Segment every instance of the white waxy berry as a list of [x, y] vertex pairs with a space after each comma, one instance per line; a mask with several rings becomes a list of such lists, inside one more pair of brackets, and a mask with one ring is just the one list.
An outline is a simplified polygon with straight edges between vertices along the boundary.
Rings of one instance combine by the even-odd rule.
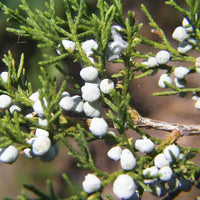
[[181, 67], [176, 67], [174, 71], [174, 73], [175, 77], [179, 79], [183, 79], [190, 71], [191, 70], [186, 67], [180, 66]]
[[45, 162], [50, 162], [55, 159], [55, 158], [58, 154], [59, 150], [59, 146], [57, 144], [53, 144], [55, 145], [52, 145], [48, 151], [44, 154], [41, 156], [40, 157], [41, 160]]
[[85, 53], [88, 57], [93, 54], [93, 49], [96, 50], [97, 50], [98, 46], [97, 42], [95, 40], [91, 39], [90, 40], [86, 40], [86, 41], [82, 43], [82, 48]]
[[38, 124], [45, 127], [48, 125], [48, 120], [44, 118], [40, 117], [38, 119]]
[[177, 49], [179, 53], [184, 54], [188, 53], [193, 47], [193, 45], [185, 41], [184, 41], [180, 43], [179, 44]]
[[63, 96], [59, 102], [59, 106], [63, 109], [67, 111], [72, 111], [73, 110], [75, 106], [75, 102], [73, 98], [70, 96], [64, 96], [64, 98]]
[[34, 156], [32, 152], [32, 149], [30, 148], [25, 148], [23, 151], [25, 156], [30, 159], [33, 158], [34, 158]]
[[88, 174], [85, 176], [85, 180], [82, 183], [83, 190], [87, 193], [90, 194], [97, 191], [101, 188], [101, 183], [100, 179], [96, 176], [92, 174]]
[[100, 90], [105, 94], [109, 94], [111, 89], [114, 89], [114, 82], [110, 79], [103, 79], [100, 83]]
[[124, 149], [124, 151], [123, 149], [120, 157], [120, 161], [121, 167], [125, 170], [131, 170], [135, 167], [137, 162], [134, 156], [130, 150], [128, 149]]
[[44, 136], [49, 137], [49, 132], [43, 129], [37, 128], [35, 132], [35, 136], [37, 137]]
[[147, 175], [148, 174], [150, 176], [154, 176], [158, 175], [159, 170], [158, 169], [156, 166], [152, 166], [152, 167], [144, 169], [143, 171], [143, 175]]
[[200, 109], [200, 99], [198, 99], [195, 104], [195, 108], [198, 109]]
[[149, 57], [148, 61], [147, 59], [148, 65], [149, 67], [153, 67], [158, 66], [158, 62], [156, 58], [157, 57]]
[[175, 78], [174, 81], [177, 88], [185, 88], [186, 84], [186, 80], [185, 79], [181, 79]]
[[185, 27], [187, 32], [193, 32], [194, 29], [193, 28], [189, 21], [186, 17], [184, 17], [182, 22], [182, 26]]
[[12, 164], [17, 158], [19, 153], [17, 149], [17, 148], [12, 145], [11, 145], [6, 148], [0, 149], [0, 161], [5, 163]]
[[106, 136], [106, 134], [108, 130], [108, 125], [106, 121], [102, 118], [100, 118], [94, 117], [90, 122], [89, 130], [90, 130], [92, 134], [98, 137], [103, 137], [105, 134]]
[[99, 117], [101, 113], [100, 110], [98, 103], [94, 102], [93, 103], [85, 102], [83, 106], [83, 108], [84, 112], [87, 117]]
[[62, 91], [61, 98], [66, 97], [71, 95], [66, 91], [64, 91], [63, 93]]
[[111, 36], [113, 40], [115, 40], [122, 39], [121, 35], [122, 34], [118, 33], [124, 29], [120, 26], [118, 25], [114, 25], [111, 27], [111, 31], [112, 35]]
[[86, 85], [81, 88], [82, 92], [82, 97], [85, 101], [92, 102], [97, 101], [100, 97], [100, 90], [97, 86], [93, 85]]
[[172, 169], [168, 166], [164, 167], [162, 167], [159, 171], [160, 176], [160, 180], [164, 181], [168, 181], [172, 178], [173, 174], [173, 173]]
[[2, 71], [4, 72], [1, 72], [0, 76], [3, 82], [6, 83], [8, 82], [8, 72], [6, 71]]
[[9, 107], [11, 105], [12, 101], [11, 97], [7, 95], [2, 94], [1, 96], [0, 94], [0, 108], [5, 109]]
[[116, 161], [118, 161], [120, 158], [122, 151], [121, 147], [117, 146], [113, 147], [107, 152], [108, 157], [113, 160]]
[[129, 175], [123, 174], [121, 176], [120, 174], [114, 182], [113, 185], [113, 192], [118, 198], [123, 199], [127, 199], [131, 198], [134, 194], [136, 189], [136, 185], [134, 181]]
[[37, 91], [33, 93], [29, 98], [30, 100], [35, 101], [33, 102], [39, 101], [39, 92]]
[[[152, 167], [144, 169], [143, 171], [143, 175], [146, 175], [144, 176], [149, 175], [151, 177], [158, 175], [159, 171], [157, 167], [156, 166], [152, 166]], [[149, 184], [152, 183], [158, 179], [155, 178], [153, 179], [145, 179], [144, 182], [145, 184]]]
[[161, 168], [169, 165], [170, 163], [170, 161], [166, 159], [163, 153], [161, 153], [157, 155], [154, 159], [154, 163], [157, 168]]
[[173, 81], [171, 77], [167, 74], [162, 74], [159, 79], [158, 83], [159, 87], [164, 88], [166, 88], [167, 87], [165, 83], [166, 82], [170, 84], [173, 84]]
[[64, 39], [63, 41], [62, 39], [62, 44], [65, 49], [67, 50], [71, 50], [73, 53], [75, 49], [75, 42], [72, 42], [74, 41]]
[[[39, 100], [35, 101], [35, 103], [33, 104], [33, 108], [34, 112], [36, 112], [39, 116], [43, 116], [44, 114], [44, 112], [41, 101]], [[46, 98], [43, 98], [44, 106], [47, 107], [47, 103], [45, 99]]]
[[196, 46], [198, 42], [193, 38], [189, 38], [188, 40], [187, 38], [187, 42], [192, 45], [195, 46]]
[[165, 50], [160, 50], [162, 51], [159, 51], [156, 55], [157, 62], [160, 64], [165, 64], [169, 61], [171, 56], [170, 52]]
[[180, 150], [179, 147], [174, 144], [173, 144], [171, 145], [170, 145], [165, 148], [163, 153], [164, 153], [165, 158], [171, 162], [173, 161], [173, 155], [174, 157], [174, 158], [178, 158], [179, 154], [180, 154]]
[[21, 104], [16, 103], [12, 104], [9, 108], [9, 111], [11, 114], [15, 111], [20, 112], [21, 111], [21, 107], [19, 105]]
[[113, 61], [119, 58], [121, 55], [124, 49], [127, 48], [128, 44], [127, 42], [122, 39], [118, 38], [118, 40], [115, 40], [109, 43], [108, 44], [108, 48], [107, 53], [108, 61], [112, 62]]
[[81, 69], [80, 74], [81, 78], [86, 82], [94, 82], [98, 77], [98, 71], [95, 67], [91, 66], [87, 67], [85, 67]]
[[84, 102], [83, 102], [81, 97], [78, 95], [74, 95], [76, 96], [72, 96], [73, 99], [75, 103], [74, 110], [75, 112], [79, 113], [83, 112], [83, 110]]
[[180, 42], [181, 42], [186, 39], [190, 37], [189, 36], [187, 32], [186, 28], [185, 28], [181, 26], [180, 26], [176, 28], [172, 34], [172, 38]]
[[39, 136], [37, 137], [36, 137], [32, 145], [32, 150], [34, 155], [39, 156], [40, 156], [46, 153], [50, 149], [51, 145], [51, 141], [48, 137], [44, 136]]
[[143, 139], [137, 139], [135, 142], [135, 148], [142, 153], [149, 153], [153, 151], [155, 146], [153, 142], [149, 139], [146, 137], [141, 138]]

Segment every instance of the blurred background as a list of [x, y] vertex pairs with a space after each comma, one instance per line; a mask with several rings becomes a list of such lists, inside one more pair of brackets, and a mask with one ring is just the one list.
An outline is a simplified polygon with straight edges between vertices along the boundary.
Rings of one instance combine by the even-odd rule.
[[[82, 172], [76, 166], [76, 160], [67, 155], [67, 149], [60, 143], [60, 152], [53, 162], [49, 163], [42, 162], [38, 159], [30, 160], [21, 155], [15, 163], [11, 165], [0, 163], [0, 199], [6, 196], [16, 199], [21, 193], [24, 183], [30, 183], [35, 185], [42, 190], [47, 191], [46, 182], [46, 178], [52, 180], [57, 194], [61, 197], [64, 197], [71, 192], [67, 190], [62, 177], [62, 173], [66, 173], [77, 186], [81, 188], [81, 182], [84, 178], [86, 171]], [[154, 76], [144, 78], [133, 82], [130, 87], [130, 92], [132, 96], [132, 100], [135, 107], [141, 115], [155, 119], [171, 122], [190, 124], [199, 124], [200, 120], [200, 112], [194, 108], [194, 102], [191, 98], [191, 95], [187, 95], [184, 99], [177, 96], [163, 97], [153, 97], [152, 93], [160, 91], [157, 85], [159, 77], [162, 72], [160, 72]], [[48, 49], [38, 49], [37, 45], [34, 41], [6, 32], [5, 28], [12, 25], [10, 22], [6, 22], [6, 18], [0, 10], [0, 60], [10, 49], [17, 62], [22, 52], [25, 54], [25, 66], [28, 73], [28, 78], [33, 84], [35, 91], [40, 85], [38, 78], [39, 71], [38, 62], [43, 60], [42, 53], [47, 52], [52, 54], [56, 53]], [[145, 4], [155, 20], [165, 32], [175, 48], [179, 44], [170, 38], [174, 29], [181, 24], [182, 16], [172, 8], [164, 4], [164, 0], [139, 0], [124, 0], [124, 16], [130, 10], [136, 12], [136, 20], [137, 24], [142, 23], [144, 24], [141, 32], [147, 37], [159, 41], [159, 39], [155, 34], [151, 33], [151, 29], [148, 24], [148, 20], [140, 8], [141, 3]], [[116, 170], [120, 169], [119, 162], [114, 162], [107, 158], [106, 153], [110, 148], [102, 141], [91, 143], [90, 147], [96, 163], [99, 168], [111, 173]], [[184, 137], [179, 140], [179, 143], [184, 146], [188, 146], [199, 147], [199, 136], [192, 136], [190, 137]], [[197, 196], [200, 196], [200, 190], [194, 187], [190, 192], [184, 192], [175, 199], [184, 200], [193, 199]], [[199, 86], [200, 82], [199, 76], [190, 75], [187, 76], [189, 87]], [[37, 8], [43, 9], [45, 0], [26, 0], [33, 9]], [[124, 66], [110, 63], [106, 66], [109, 74], [116, 72]], [[15, 8], [19, 5], [20, 0], [0, 0], [0, 2], [5, 3], [8, 7]], [[149, 134], [162, 139], [166, 133], [160, 131], [146, 130]], [[59, 0], [55, 0], [56, 4], [56, 10], [59, 16], [64, 16], [64, 12]], [[87, 0], [91, 10], [95, 10], [96, 0]], [[63, 78], [49, 66], [47, 66], [49, 73], [55, 74], [59, 80]], [[154, 199], [159, 199], [145, 192], [143, 200]], [[153, 49], [141, 46], [141, 52], [155, 51]], [[112, 184], [105, 189], [105, 192], [110, 192], [112, 195]], [[6, 70], [5, 65], [0, 61], [0, 71]], [[132, 138], [137, 138], [138, 136], [132, 132], [128, 132]], [[200, 158], [198, 155], [194, 160], [200, 166]], [[171, 63], [177, 66], [182, 65], [186, 65], [189, 63], [177, 63]], [[184, 7], [184, 2], [180, 0], [175, 1]], [[198, 56], [195, 52], [191, 51], [191, 55]]]

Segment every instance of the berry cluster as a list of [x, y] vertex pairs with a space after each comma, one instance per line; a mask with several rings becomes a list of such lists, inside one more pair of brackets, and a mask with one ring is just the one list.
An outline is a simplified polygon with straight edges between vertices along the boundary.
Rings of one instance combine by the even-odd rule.
[[[183, 154], [180, 154], [180, 148], [174, 144], [168, 146], [164, 149], [162, 153], [157, 154], [154, 158], [154, 165], [143, 169], [143, 182], [151, 189], [153, 194], [159, 197], [164, 195], [171, 190], [176, 188], [183, 189], [184, 180], [178, 179], [174, 173], [172, 167], [173, 163], [178, 159], [183, 159]], [[120, 174], [116, 179], [113, 184], [113, 192], [118, 198], [123, 199], [128, 199], [132, 197], [134, 199], [140, 199], [139, 190], [140, 186], [139, 183], [127, 174]], [[133, 171], [137, 164], [137, 160], [131, 151], [127, 148], [123, 149], [119, 146], [113, 146], [107, 153], [109, 158], [115, 161], [120, 161], [121, 168], [125, 171]], [[144, 136], [144, 137], [140, 139], [136, 139], [133, 143], [135, 150], [139, 152], [147, 155], [155, 151], [155, 144], [151, 140]], [[87, 174], [82, 184], [83, 188], [86, 193], [90, 194], [97, 191], [101, 189], [101, 180], [96, 176], [92, 174]], [[174, 183], [178, 181], [177, 185]]]
[[[178, 41], [179, 43], [177, 50], [180, 54], [185, 54], [189, 52], [191, 50], [197, 45], [197, 41], [194, 38], [194, 31], [193, 26], [192, 26], [187, 18], [183, 18], [182, 25], [182, 26], [177, 27], [172, 34], [172, 38]], [[170, 75], [173, 70], [174, 80], [174, 83], [177, 88], [182, 89], [186, 87], [186, 82], [185, 77], [190, 73], [192, 73], [191, 69], [188, 68], [183, 66], [177, 66], [179, 67], [174, 67], [174, 69], [168, 72], [161, 75], [158, 82], [159, 87], [164, 88], [168, 87], [168, 84], [173, 86], [173, 80]], [[196, 109], [200, 109], [200, 105], [199, 94], [195, 92], [192, 98], [192, 99], [196, 101], [195, 106]], [[143, 63], [146, 64], [150, 66], [156, 66], [158, 62], [156, 58], [152, 57], [148, 59], [152, 62], [147, 62]], [[157, 53], [165, 52], [165, 57], [164, 54], [164, 53], [161, 54], [166, 58], [166, 62], [162, 63], [165, 64], [170, 60], [170, 53], [166, 51], [161, 51]], [[195, 62], [196, 72], [199, 73], [200, 61], [199, 57], [197, 57]], [[179, 96], [183, 96], [186, 94], [184, 93], [180, 93]]]

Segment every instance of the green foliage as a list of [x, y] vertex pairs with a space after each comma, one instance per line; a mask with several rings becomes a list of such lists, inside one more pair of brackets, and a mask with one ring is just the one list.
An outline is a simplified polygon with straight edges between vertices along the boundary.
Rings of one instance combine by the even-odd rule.
[[[85, 0], [61, 0], [65, 11], [65, 20], [58, 16], [55, 10], [55, 0], [49, 0], [49, 3], [45, 2], [45, 11], [31, 9], [26, 0], [21, 0], [21, 4], [14, 11], [0, 2], [0, 7], [8, 17], [8, 20], [18, 21], [16, 27], [8, 27], [7, 31], [21, 36], [30, 38], [38, 42], [38, 48], [49, 48], [59, 51], [59, 55], [44, 55], [44, 60], [39, 62], [41, 74], [39, 78], [42, 87], [38, 89], [39, 96], [37, 100], [41, 102], [42, 116], [47, 122], [47, 126], [43, 126], [37, 122], [41, 116], [34, 111], [34, 102], [29, 98], [33, 94], [32, 84], [28, 81], [24, 66], [24, 55], [23, 53], [17, 67], [10, 51], [4, 56], [3, 61], [8, 68], [8, 78], [6, 82], [0, 77], [0, 93], [10, 96], [13, 103], [19, 103], [22, 110], [11, 112], [6, 108], [0, 112], [0, 148], [6, 148], [13, 143], [19, 151], [32, 148], [34, 144], [26, 142], [31, 138], [35, 139], [34, 132], [38, 128], [48, 131], [52, 147], [60, 141], [69, 149], [69, 155], [77, 159], [79, 168], [89, 171], [101, 179], [101, 186], [100, 190], [88, 194], [76, 188], [65, 173], [63, 177], [71, 192], [71, 196], [63, 199], [103, 199], [102, 194], [105, 187], [114, 182], [120, 174], [126, 174], [133, 178], [138, 184], [137, 192], [141, 197], [145, 191], [155, 194], [150, 184], [145, 184], [144, 179], [153, 177], [143, 175], [143, 170], [154, 165], [154, 157], [161, 153], [169, 145], [177, 142], [178, 137], [173, 135], [169, 140], [160, 140], [149, 135], [137, 125], [140, 117], [135, 109], [131, 107], [131, 97], [129, 91], [130, 82], [154, 74], [159, 70], [166, 70], [166, 74], [172, 75], [176, 67], [166, 63], [153, 66], [142, 63], [137, 59], [148, 59], [156, 54], [152, 52], [144, 53], [137, 49], [141, 44], [170, 52], [171, 61], [190, 62], [189, 73], [196, 73], [199, 67], [196, 63], [197, 58], [186, 53], [180, 53], [178, 49], [172, 46], [170, 41], [160, 27], [154, 20], [147, 8], [142, 3], [141, 8], [146, 15], [153, 30], [162, 41], [156, 42], [143, 36], [140, 32], [142, 24], [137, 25], [134, 14], [129, 10], [124, 18], [123, 11], [123, 0], [113, 0], [108, 3], [103, 0], [98, 0], [97, 7], [97, 13], [90, 13]], [[59, 104], [65, 90], [75, 95], [81, 95], [81, 87], [75, 77], [73, 77], [60, 65], [61, 61], [67, 61], [71, 59], [83, 67], [92, 66], [98, 70], [100, 80], [108, 77], [106, 66], [107, 62], [121, 63], [125, 66], [118, 73], [110, 75], [118, 84], [107, 94], [101, 93], [100, 102], [106, 106], [106, 113], [103, 117], [110, 128], [114, 128], [117, 135], [107, 134], [102, 137], [95, 136], [90, 129], [91, 119], [78, 113], [64, 112]], [[124, 149], [128, 149], [133, 154], [137, 161], [136, 167], [131, 170], [124, 169], [109, 173], [103, 171], [97, 167], [88, 144], [97, 140], [103, 140]], [[183, 178], [193, 184], [199, 180], [200, 170], [198, 166], [190, 160], [200, 152], [199, 148], [185, 147], [179, 147], [184, 158], [176, 158], [170, 150], [173, 162], [169, 164], [174, 173], [174, 178], [179, 179]], [[194, 31], [188, 35], [197, 42], [192, 46], [195, 51], [200, 52], [199, 12], [200, 4], [198, 0], [185, 0], [188, 10], [179, 6], [174, 0], [170, 0], [165, 3], [171, 5], [190, 21]], [[131, 130], [140, 137], [147, 137], [157, 145], [153, 151], [140, 156], [134, 142], [127, 134], [127, 130]], [[163, 96], [200, 92], [200, 88], [181, 88], [165, 81], [164, 83], [168, 90], [153, 94], [156, 96]], [[49, 195], [30, 184], [25, 184], [24, 187], [38, 196], [42, 200], [55, 200], [60, 199], [54, 190], [52, 182], [48, 180]], [[67, 78], [59, 86], [57, 80], [48, 74], [45, 65], [51, 65]], [[92, 39], [97, 43], [98, 49], [91, 48], [92, 53], [88, 56], [82, 46], [83, 42]], [[114, 30], [121, 44], [117, 44], [113, 52], [118, 51], [116, 59], [110, 61], [108, 57], [112, 46], [115, 41], [113, 34]], [[180, 188], [168, 188], [168, 195], [164, 198], [169, 200], [170, 192], [175, 198], [180, 192]], [[62, 46], [62, 40], [69, 40], [75, 43], [75, 50]], [[24, 191], [18, 199], [23, 200], [33, 199]], [[115, 198], [108, 194], [106, 198], [111, 200]], [[112, 27], [116, 24], [120, 26], [119, 30]], [[75, 142], [79, 148], [74, 147], [71, 141]], [[158, 181], [164, 188], [165, 182]], [[72, 83], [72, 87], [67, 85], [66, 81]], [[50, 154], [57, 154], [54, 148]], [[185, 130], [180, 127], [180, 135]], [[160, 174], [153, 178], [160, 178]], [[39, 156], [43, 161], [45, 157]], [[26, 116], [31, 113], [31, 118]], [[122, 43], [125, 47], [120, 47]]]

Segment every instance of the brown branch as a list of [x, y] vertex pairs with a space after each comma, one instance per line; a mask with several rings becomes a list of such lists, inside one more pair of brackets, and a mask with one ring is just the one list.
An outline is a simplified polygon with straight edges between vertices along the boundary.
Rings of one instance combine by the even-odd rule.
[[164, 131], [168, 131], [170, 132], [174, 130], [178, 130], [181, 131], [181, 136], [187, 136], [196, 135], [200, 135], [200, 125], [188, 125], [176, 123], [171, 123], [163, 121], [151, 119], [146, 117], [142, 117], [135, 109], [132, 109], [131, 112], [131, 116], [133, 120], [138, 127], [151, 128]]

